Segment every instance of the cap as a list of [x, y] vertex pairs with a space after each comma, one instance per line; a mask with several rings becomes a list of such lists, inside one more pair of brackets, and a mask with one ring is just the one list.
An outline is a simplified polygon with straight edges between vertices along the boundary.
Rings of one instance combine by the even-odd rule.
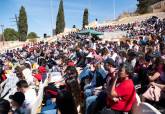
[[75, 66], [74, 62], [70, 61], [70, 63], [69, 61], [67, 65], [70, 66]]
[[116, 67], [116, 65], [115, 61], [111, 58], [107, 58], [104, 62], [105, 63], [107, 63], [113, 66], [114, 67]]
[[21, 92], [17, 92], [13, 95], [10, 95], [9, 98], [16, 102], [20, 105], [22, 105], [25, 99], [25, 95]]
[[41, 74], [34, 74], [33, 76], [39, 81], [43, 80], [42, 79], [42, 78]]
[[38, 69], [40, 73], [46, 73], [46, 68], [42, 66], [41, 65]]

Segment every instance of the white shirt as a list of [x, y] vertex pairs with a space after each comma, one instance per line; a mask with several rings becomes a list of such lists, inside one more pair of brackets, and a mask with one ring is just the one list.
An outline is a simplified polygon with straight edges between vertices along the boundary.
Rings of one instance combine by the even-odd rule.
[[24, 93], [25, 95], [25, 104], [29, 105], [29, 106], [33, 104], [35, 101], [37, 97], [35, 90], [31, 88], [30, 88]]
[[6, 75], [7, 77], [7, 78], [4, 83], [5, 84], [4, 88], [1, 92], [1, 95], [0, 96], [3, 97], [10, 89], [11, 91], [16, 87], [16, 83], [19, 81], [18, 77], [15, 76], [17, 75], [11, 74], [10, 75]]
[[29, 85], [33, 84], [33, 80], [32, 71], [28, 68], [27, 68], [22, 71], [23, 75], [25, 78], [25, 79]]
[[114, 54], [110, 57], [115, 61], [117, 56], [117, 53], [112, 53]]

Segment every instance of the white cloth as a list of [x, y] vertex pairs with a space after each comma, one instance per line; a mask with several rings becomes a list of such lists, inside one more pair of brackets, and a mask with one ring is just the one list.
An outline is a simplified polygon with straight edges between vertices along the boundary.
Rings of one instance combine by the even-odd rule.
[[16, 83], [20, 80], [15, 76], [17, 75], [12, 74], [14, 75], [6, 75], [7, 77], [6, 81], [5, 79], [5, 84], [4, 88], [1, 92], [1, 97], [3, 97], [9, 90], [9, 92], [16, 87]]
[[22, 71], [23, 75], [25, 78], [25, 79], [29, 85], [33, 84], [33, 80], [32, 71], [28, 68], [27, 68]]
[[133, 59], [131, 62], [131, 64], [133, 67], [134, 68], [136, 64], [136, 59]]
[[33, 104], [37, 97], [35, 90], [31, 88], [30, 88], [24, 93], [25, 95], [25, 104], [29, 106], [31, 106]]
[[111, 57], [115, 62], [117, 55], [117, 53], [114, 53]]

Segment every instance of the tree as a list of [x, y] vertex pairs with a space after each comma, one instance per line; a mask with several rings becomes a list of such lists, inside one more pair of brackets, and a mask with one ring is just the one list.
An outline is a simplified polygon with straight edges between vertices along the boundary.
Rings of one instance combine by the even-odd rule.
[[37, 34], [34, 32], [30, 32], [27, 37], [29, 39], [31, 39], [38, 38]]
[[56, 34], [58, 34], [64, 32], [65, 26], [64, 12], [63, 4], [63, 0], [60, 0], [59, 8], [56, 21]]
[[18, 32], [11, 28], [6, 28], [4, 31], [5, 42], [6, 41], [14, 41], [19, 39], [19, 37]]
[[88, 25], [88, 10], [89, 9], [85, 8], [83, 16], [83, 28], [85, 28], [85, 25]]
[[137, 12], [140, 14], [148, 13], [148, 10], [149, 4], [148, 0], [138, 0], [139, 3], [137, 5]]
[[27, 17], [25, 9], [23, 6], [21, 6], [19, 14], [18, 26], [19, 40], [22, 41], [26, 41], [28, 30]]
[[150, 7], [152, 5], [158, 2], [163, 1], [161, 0], [136, 0], [138, 1], [137, 8], [137, 12], [141, 14], [142, 14], [146, 13], [151, 12]]

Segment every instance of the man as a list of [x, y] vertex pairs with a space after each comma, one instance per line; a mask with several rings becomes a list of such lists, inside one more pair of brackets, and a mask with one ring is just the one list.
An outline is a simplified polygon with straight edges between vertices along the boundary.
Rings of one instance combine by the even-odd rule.
[[104, 69], [102, 67], [101, 69], [101, 64], [98, 62], [94, 62], [92, 68], [93, 66], [93, 70], [94, 71], [90, 70], [90, 74], [92, 77], [92, 79], [90, 83], [85, 85], [84, 89], [85, 91], [85, 96], [87, 97], [91, 96], [94, 91], [95, 93], [95, 90], [99, 90], [97, 89], [101, 87], [102, 88], [105, 82], [106, 75], [107, 75]]
[[25, 109], [26, 110], [26, 108], [24, 108], [23, 104], [25, 99], [25, 97], [23, 93], [21, 92], [16, 92], [14, 95], [10, 95], [9, 97], [11, 100], [12, 109], [14, 109], [13, 112], [14, 110], [13, 114], [27, 114], [29, 113], [26, 113]]
[[107, 92], [107, 106], [106, 104], [107, 109], [102, 111], [101, 114], [123, 114], [125, 112], [129, 112], [131, 110], [132, 106], [135, 101], [135, 98], [136, 94], [133, 82], [130, 78], [132, 72], [132, 68], [127, 64], [122, 64], [119, 69], [119, 71], [114, 70], [114, 71], [111, 76], [111, 80], [109, 85], [108, 83]]
[[20, 92], [24, 93], [25, 97], [25, 103], [27, 106], [27, 107], [31, 106], [36, 99], [37, 95], [36, 97], [36, 93], [34, 89], [30, 88], [27, 82], [28, 81], [22, 80], [21, 80], [16, 84], [17, 87], [17, 91]]
[[[103, 87], [95, 88], [94, 91], [94, 93], [98, 93], [96, 92], [95, 91], [97, 91], [99, 88], [99, 92], [102, 88], [102, 92], [101, 92], [98, 94], [97, 95], [95, 94], [92, 96], [87, 97], [86, 100], [86, 114], [88, 114], [92, 111], [91, 110], [90, 108], [93, 103], [97, 101], [95, 100], [98, 100], [102, 102], [100, 103], [104, 105], [105, 103], [103, 102], [107, 99], [103, 98], [102, 97], [102, 96], [106, 96], [104, 90], [103, 92], [104, 87], [102, 86]], [[116, 68], [115, 69], [116, 65], [113, 59], [109, 58], [104, 61], [104, 66], [105, 70], [109, 73], [108, 74], [106, 78], [107, 80], [111, 80], [111, 75], [114, 71]], [[105, 106], [101, 106], [99, 107], [103, 107]]]

